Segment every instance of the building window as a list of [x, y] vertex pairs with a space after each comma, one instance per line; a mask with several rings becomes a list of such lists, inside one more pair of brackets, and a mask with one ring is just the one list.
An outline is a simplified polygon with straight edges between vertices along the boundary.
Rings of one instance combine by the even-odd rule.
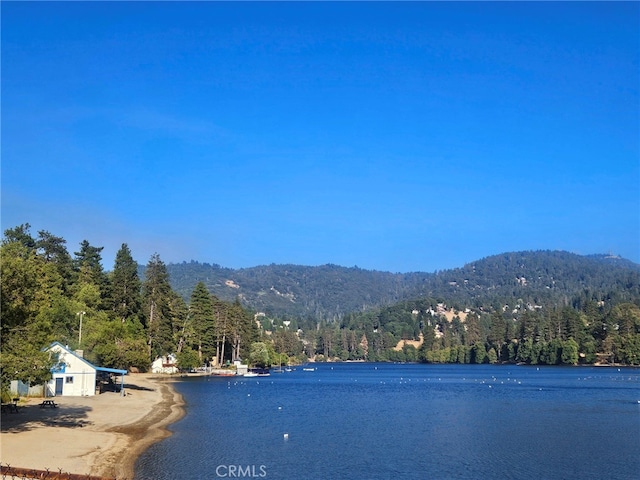
[[72, 376], [67, 376], [65, 379], [65, 383], [68, 384], [73, 384], [73, 381], [74, 377]]

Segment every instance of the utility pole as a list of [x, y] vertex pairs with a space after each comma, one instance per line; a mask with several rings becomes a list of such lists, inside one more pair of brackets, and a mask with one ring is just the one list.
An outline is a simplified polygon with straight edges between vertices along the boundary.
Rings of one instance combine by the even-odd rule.
[[78, 316], [79, 316], [80, 321], [79, 326], [79, 342], [78, 347], [79, 349], [81, 345], [82, 329], [82, 324], [83, 316], [87, 313], [83, 311], [81, 311], [75, 314]]

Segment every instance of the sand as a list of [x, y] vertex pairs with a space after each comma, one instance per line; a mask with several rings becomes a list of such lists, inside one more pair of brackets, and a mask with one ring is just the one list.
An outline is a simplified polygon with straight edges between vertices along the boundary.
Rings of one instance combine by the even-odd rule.
[[89, 397], [55, 397], [58, 408], [39, 408], [40, 399], [32, 398], [22, 402], [19, 413], [3, 413], [1, 421], [0, 464], [19, 467], [130, 480], [134, 478], [134, 465], [137, 458], [146, 448], [170, 434], [165, 427], [181, 418], [184, 413], [182, 397], [172, 387], [170, 378], [147, 374], [130, 374], [125, 377], [125, 396], [112, 392]]

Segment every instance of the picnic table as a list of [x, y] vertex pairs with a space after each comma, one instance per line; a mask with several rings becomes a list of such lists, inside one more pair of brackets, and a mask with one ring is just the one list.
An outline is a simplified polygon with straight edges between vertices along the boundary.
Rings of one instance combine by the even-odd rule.
[[39, 404], [40, 408], [42, 408], [49, 407], [54, 408], [58, 407], [58, 403], [57, 405], [53, 400], [44, 400], [43, 402]]
[[1, 409], [2, 413], [8, 412], [9, 413], [19, 413], [19, 409], [18, 408], [17, 403], [19, 399], [17, 398], [13, 398], [11, 403], [5, 403], [1, 404]]

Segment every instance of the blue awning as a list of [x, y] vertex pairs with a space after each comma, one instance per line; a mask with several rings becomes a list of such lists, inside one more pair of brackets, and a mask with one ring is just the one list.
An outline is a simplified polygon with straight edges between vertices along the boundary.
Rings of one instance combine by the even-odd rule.
[[122, 370], [104, 367], [102, 367], [92, 366], [97, 370], [95, 371], [100, 371], [121, 375], [125, 375], [127, 374], [127, 370]]

